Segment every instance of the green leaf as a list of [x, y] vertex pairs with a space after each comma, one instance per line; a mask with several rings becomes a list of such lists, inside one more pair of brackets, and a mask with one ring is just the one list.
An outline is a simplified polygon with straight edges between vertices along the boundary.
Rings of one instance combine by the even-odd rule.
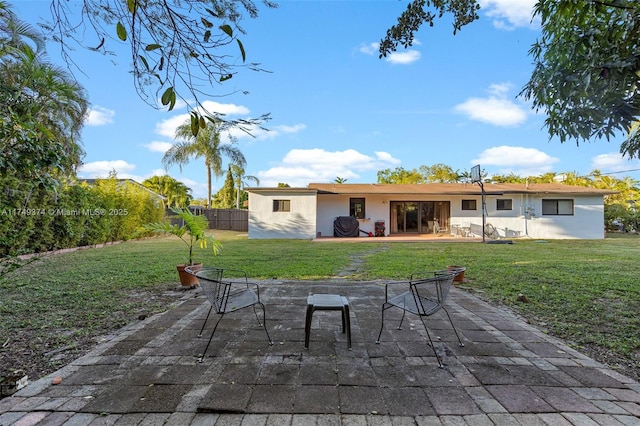
[[135, 11], [137, 5], [137, 1], [135, 0], [128, 0], [127, 3], [129, 12], [133, 14]]
[[118, 22], [116, 26], [116, 29], [118, 38], [122, 41], [126, 41], [127, 37], [127, 32], [124, 26], [121, 22]]
[[241, 54], [242, 58], [242, 61], [245, 62], [246, 58], [246, 53], [242, 43], [239, 39], [235, 40], [237, 41]]
[[233, 37], [233, 32], [232, 27], [227, 24], [225, 24], [220, 26], [220, 29], [224, 32], [230, 37]]
[[176, 94], [173, 87], [168, 87], [162, 95], [161, 98], [161, 102], [163, 106], [169, 105], [169, 111], [170, 111], [174, 108], [176, 101]]
[[144, 56], [140, 55], [139, 54], [139, 59], [143, 64], [145, 67], [148, 72], [150, 69], [148, 62]]
[[192, 112], [191, 115], [190, 119], [191, 127], [192, 134], [196, 137], [199, 131], [199, 117], [197, 113]]
[[219, 81], [222, 82], [223, 82], [232, 78], [234, 76], [231, 74], [226, 74], [228, 75], [224, 75], [220, 77]]
[[148, 44], [145, 48], [146, 51], [152, 51], [161, 48], [161, 45], [157, 44], [153, 43], [155, 44]]
[[204, 35], [204, 41], [206, 44], [209, 40], [211, 36], [211, 31], [209, 30], [207, 30]]
[[203, 17], [201, 17], [201, 21], [206, 28], [212, 28], [213, 26], [214, 25]]

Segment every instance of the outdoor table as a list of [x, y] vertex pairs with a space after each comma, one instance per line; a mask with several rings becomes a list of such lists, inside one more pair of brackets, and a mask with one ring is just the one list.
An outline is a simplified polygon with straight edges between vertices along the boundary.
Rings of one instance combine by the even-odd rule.
[[351, 337], [350, 322], [349, 303], [346, 297], [334, 294], [310, 294], [307, 299], [307, 305], [305, 329], [305, 348], [309, 348], [310, 332], [313, 313], [318, 310], [323, 310], [327, 311], [334, 310], [339, 310], [342, 314], [342, 332], [347, 334], [348, 347], [351, 351]]

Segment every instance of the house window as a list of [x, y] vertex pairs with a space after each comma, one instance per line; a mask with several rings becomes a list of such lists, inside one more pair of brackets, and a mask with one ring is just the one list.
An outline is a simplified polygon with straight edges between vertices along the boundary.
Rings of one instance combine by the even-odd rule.
[[543, 199], [542, 202], [542, 215], [573, 215], [573, 200], [569, 199]]
[[290, 212], [290, 200], [273, 200], [273, 211], [276, 212]]
[[350, 216], [355, 217], [359, 219], [365, 219], [365, 198], [350, 198]]
[[477, 207], [476, 200], [462, 200], [462, 210], [477, 210]]
[[496, 202], [496, 209], [499, 210], [512, 210], [512, 199], [497, 199]]

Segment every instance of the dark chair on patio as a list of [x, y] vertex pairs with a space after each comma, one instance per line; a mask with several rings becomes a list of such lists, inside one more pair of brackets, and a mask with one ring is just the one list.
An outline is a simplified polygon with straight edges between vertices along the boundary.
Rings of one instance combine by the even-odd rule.
[[387, 309], [395, 307], [402, 310], [402, 316], [397, 330], [400, 330], [407, 312], [419, 316], [426, 331], [428, 341], [433, 350], [439, 365], [442, 369], [444, 365], [434, 346], [429, 330], [423, 318], [433, 315], [441, 310], [445, 312], [457, 337], [460, 346], [464, 346], [447, 310], [444, 306], [451, 286], [458, 272], [436, 271], [428, 278], [412, 276], [409, 281], [386, 283], [385, 288], [385, 301], [382, 307], [382, 322], [380, 332], [376, 343], [380, 344], [380, 339], [384, 326], [384, 314]]
[[[234, 276], [236, 273], [242, 277], [238, 279], [225, 279], [223, 274], [232, 272], [232, 271], [211, 267], [202, 268], [198, 270], [187, 267], [185, 270], [198, 278], [199, 284], [211, 305], [204, 323], [198, 336], [201, 337], [211, 312], [215, 309], [215, 313], [220, 315], [214, 327], [206, 347], [199, 361], [202, 362], [204, 358], [218, 326], [224, 315], [248, 307], [252, 307], [259, 324], [264, 328], [266, 334], [270, 345], [273, 344], [266, 327], [266, 312], [264, 304], [260, 300], [258, 285], [249, 282], [246, 272], [240, 271], [234, 271]], [[256, 304], [262, 308], [263, 317], [261, 322], [256, 309]]]

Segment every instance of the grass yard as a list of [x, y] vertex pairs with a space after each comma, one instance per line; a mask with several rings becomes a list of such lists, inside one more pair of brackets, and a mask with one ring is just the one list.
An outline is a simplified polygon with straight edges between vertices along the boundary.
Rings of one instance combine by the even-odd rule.
[[[209, 251], [199, 250], [196, 257], [207, 264], [233, 269], [244, 269], [252, 278], [269, 279], [319, 280], [334, 276], [348, 267], [357, 256], [363, 262], [350, 280], [404, 279], [412, 273], [440, 269], [448, 265], [462, 265], [467, 267], [465, 288], [491, 302], [506, 305], [544, 330], [563, 339], [592, 356], [637, 379], [640, 375], [640, 285], [638, 278], [640, 251], [640, 237], [618, 234], [601, 241], [570, 240], [556, 241], [516, 240], [513, 245], [498, 245], [473, 242], [377, 242], [357, 243], [284, 240], [248, 240], [246, 234], [218, 231], [215, 236], [224, 244], [222, 250], [216, 258]], [[177, 276], [174, 265], [184, 259], [186, 248], [182, 242], [172, 237], [160, 237], [44, 257], [9, 275], [0, 286], [0, 377], [21, 369], [32, 380], [56, 370], [95, 345], [97, 338], [141, 317], [165, 310], [184, 293], [176, 292]], [[525, 295], [526, 303], [518, 300], [520, 294]]]

